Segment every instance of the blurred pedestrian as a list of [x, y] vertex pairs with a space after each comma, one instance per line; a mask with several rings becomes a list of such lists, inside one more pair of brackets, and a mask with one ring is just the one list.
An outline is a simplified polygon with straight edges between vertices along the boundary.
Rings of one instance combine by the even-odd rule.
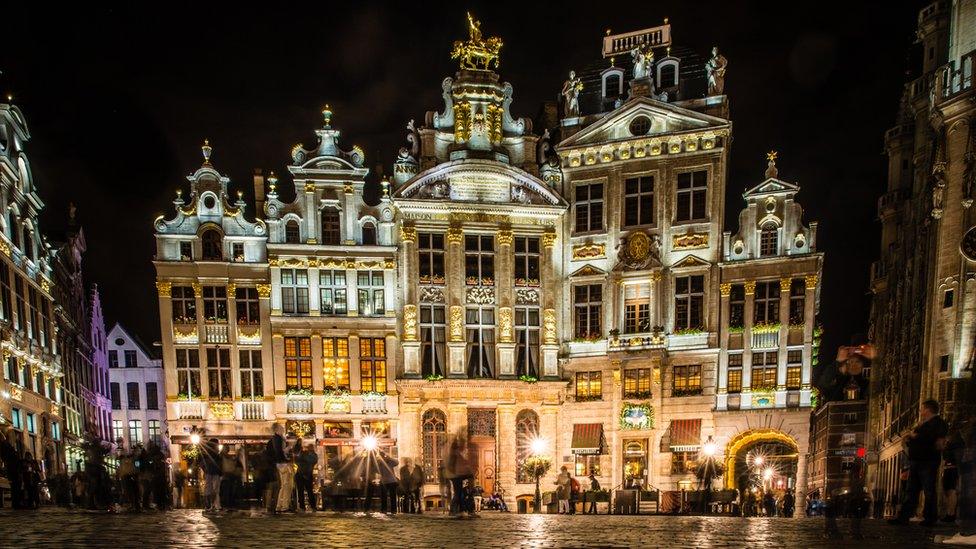
[[282, 439], [283, 453], [281, 457], [284, 461], [277, 462], [277, 466], [279, 485], [276, 509], [277, 513], [291, 511], [294, 494], [295, 462], [296, 455], [294, 449], [295, 441]]
[[239, 478], [240, 463], [238, 454], [232, 452], [232, 448], [230, 444], [225, 444], [220, 451], [219, 458], [221, 473], [219, 491], [220, 507], [227, 512], [236, 508], [235, 495]]
[[587, 499], [589, 500], [589, 508], [586, 512], [590, 514], [597, 514], [597, 504], [596, 499], [597, 493], [601, 490], [601, 486], [594, 473], [591, 472], [589, 476], [590, 486]]
[[374, 454], [376, 457], [376, 464], [379, 470], [379, 474], [381, 486], [381, 512], [395, 515], [397, 511], [397, 493], [399, 482], [396, 473], [396, 468], [399, 462], [381, 450], [375, 450]]
[[316, 499], [313, 490], [313, 486], [314, 470], [318, 462], [318, 457], [315, 452], [313, 444], [307, 444], [302, 450], [296, 458], [297, 468], [297, 472], [295, 476], [295, 481], [297, 488], [298, 507], [302, 512], [306, 511], [306, 497], [307, 495], [308, 507], [312, 512], [316, 511]]
[[221, 510], [220, 501], [220, 485], [222, 472], [220, 461], [220, 447], [218, 439], [212, 438], [203, 444], [201, 449], [204, 478], [205, 512], [217, 512]]
[[554, 483], [556, 486], [556, 496], [558, 504], [558, 514], [569, 514], [569, 504], [572, 478], [568, 470], [568, 466], [562, 466], [558, 475]]
[[15, 445], [15, 432], [6, 425], [1, 433], [0, 431], [0, 460], [2, 460], [10, 486], [11, 498], [11, 504], [14, 509], [23, 509], [24, 501], [23, 481], [24, 467], [23, 460]]
[[909, 463], [909, 475], [908, 484], [897, 518], [890, 519], [888, 523], [906, 525], [915, 514], [920, 494], [925, 493], [922, 526], [930, 527], [935, 525], [937, 520], [937, 503], [936, 482], [941, 455], [949, 427], [939, 414], [940, 410], [939, 402], [927, 399], [921, 406], [919, 424], [903, 438], [908, 453]]

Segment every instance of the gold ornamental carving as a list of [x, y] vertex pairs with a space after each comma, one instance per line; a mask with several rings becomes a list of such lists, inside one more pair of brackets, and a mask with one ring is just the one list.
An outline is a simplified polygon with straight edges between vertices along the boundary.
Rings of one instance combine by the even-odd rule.
[[460, 244], [463, 242], [463, 231], [461, 227], [457, 226], [453, 226], [448, 229], [446, 234], [446, 238], [449, 243], [453, 243]]
[[266, 299], [270, 298], [271, 294], [271, 284], [257, 284], [256, 288], [259, 298]]
[[804, 280], [806, 289], [812, 289], [816, 288], [818, 281], [818, 276], [814, 274], [815, 275], [808, 275], [804, 277]]
[[228, 298], [233, 299], [235, 298], [236, 287], [235, 283], [231, 282], [226, 285], [226, 294]]
[[396, 269], [396, 264], [394, 260], [386, 260], [384, 263], [384, 268], [388, 270], [392, 270]]
[[416, 242], [417, 238], [417, 233], [415, 227], [409, 226], [401, 226], [400, 231], [400, 238], [401, 242]]
[[792, 277], [782, 277], [780, 280], [780, 287], [781, 291], [789, 291], [792, 283]]
[[7, 256], [10, 257], [12, 252], [11, 251], [10, 245], [4, 240], [0, 240], [0, 253], [2, 253]]
[[202, 284], [198, 283], [199, 282], [190, 283], [193, 290], [195, 297], [202, 297]]
[[22, 401], [23, 395], [22, 390], [20, 387], [13, 385], [9, 386], [10, 398], [17, 401]]
[[730, 283], [720, 283], [720, 294], [722, 297], [726, 297], [730, 296], [731, 292], [732, 284]]
[[469, 139], [471, 134], [471, 107], [469, 102], [460, 102], [453, 105], [455, 126], [454, 129], [456, 143], [457, 142], [465, 141]]
[[545, 344], [557, 344], [558, 341], [556, 325], [556, 314], [554, 309], [545, 309], [543, 313], [543, 319], [544, 341]]
[[557, 236], [554, 231], [548, 231], [542, 234], [542, 243], [545, 248], [552, 248], [556, 242]]
[[499, 315], [499, 319], [498, 323], [499, 327], [499, 341], [502, 343], [510, 343], [514, 342], [513, 323], [513, 310], [509, 307], [503, 307], [498, 310]]
[[694, 233], [690, 232], [683, 235], [675, 235], [672, 239], [672, 250], [682, 250], [706, 248], [708, 247], [708, 233]]
[[404, 305], [403, 312], [403, 341], [408, 342], [413, 342], [418, 340], [417, 332], [418, 320], [418, 313], [417, 306], [412, 304]]
[[450, 340], [453, 342], [464, 342], [464, 308], [461, 306], [451, 306], [450, 311]]
[[504, 229], [497, 232], [496, 240], [499, 246], [504, 245], [511, 246], [514, 241], [514, 236], [511, 230]]
[[315, 183], [310, 182], [306, 182], [304, 186], [304, 191], [307, 192], [315, 192], [316, 188], [316, 187]]
[[233, 404], [228, 402], [211, 402], [210, 407], [211, 413], [216, 420], [230, 420], [234, 419], [234, 411]]
[[467, 13], [469, 36], [468, 41], [455, 41], [452, 48], [451, 59], [458, 59], [460, 69], [485, 70], [497, 69], [499, 64], [499, 52], [503, 45], [502, 39], [495, 37], [482, 38], [481, 23], [469, 13]]
[[606, 256], [606, 244], [601, 244], [590, 243], [574, 247], [572, 251], [572, 260], [581, 260], [603, 258]]
[[756, 281], [748, 281], [744, 283], [744, 291], [745, 295], [754, 295], [755, 293]]
[[639, 231], [635, 231], [628, 236], [627, 243], [627, 254], [632, 261], [642, 261], [646, 260], [651, 251], [651, 239], [646, 233]]
[[156, 284], [158, 295], [161, 297], [171, 297], [172, 286], [172, 282], [157, 281]]
[[269, 266], [272, 267], [276, 267], [279, 265], [279, 261], [277, 257], [269, 257], [268, 262]]

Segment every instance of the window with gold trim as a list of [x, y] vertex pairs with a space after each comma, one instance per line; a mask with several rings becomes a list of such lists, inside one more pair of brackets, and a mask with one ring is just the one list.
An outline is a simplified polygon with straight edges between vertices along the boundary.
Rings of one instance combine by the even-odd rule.
[[326, 389], [349, 389], [349, 348], [348, 339], [343, 337], [322, 337], [323, 351], [323, 371], [324, 385]]

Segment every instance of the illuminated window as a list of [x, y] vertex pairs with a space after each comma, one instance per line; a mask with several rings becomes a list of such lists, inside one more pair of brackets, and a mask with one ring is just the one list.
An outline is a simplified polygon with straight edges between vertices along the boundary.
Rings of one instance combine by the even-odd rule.
[[576, 401], [602, 400], [602, 372], [598, 371], [592, 371], [590, 372], [578, 372], [575, 377], [576, 381]]
[[573, 287], [574, 305], [574, 335], [576, 339], [593, 340], [602, 338], [602, 285], [597, 284], [579, 285]]
[[540, 313], [537, 307], [515, 307], [516, 355], [516, 374], [522, 376], [539, 377], [540, 326]]
[[444, 238], [443, 234], [422, 233], [418, 233], [418, 240], [419, 272], [419, 280], [421, 284], [445, 284], [444, 246]]
[[465, 235], [465, 267], [466, 285], [494, 286], [494, 259], [495, 253], [493, 236], [487, 235]]
[[383, 393], [387, 393], [387, 375], [385, 339], [381, 338], [360, 338], [360, 364], [362, 391], [369, 391]]
[[241, 383], [241, 393], [242, 398], [254, 400], [262, 400], [264, 395], [263, 388], [262, 357], [260, 350], [239, 350], [239, 372]]
[[673, 385], [672, 396], [679, 396], [698, 395], [702, 393], [701, 376], [701, 365], [675, 365], [673, 372]]
[[322, 245], [339, 245], [341, 237], [340, 230], [340, 214], [338, 209], [333, 207], [326, 207], [322, 209], [321, 220]]
[[624, 186], [624, 227], [632, 227], [654, 224], [654, 176], [642, 176], [626, 179]]
[[469, 307], [466, 311], [466, 347], [468, 376], [472, 378], [493, 378], [495, 371], [495, 319], [493, 305], [484, 307]]
[[341, 337], [323, 337], [323, 370], [324, 384], [327, 389], [349, 389], [349, 356], [348, 339]]
[[754, 389], [775, 389], [778, 364], [778, 351], [767, 351], [763, 352], [755, 351], [752, 354], [751, 387]]
[[219, 348], [206, 348], [208, 380], [208, 396], [212, 399], [232, 399], [231, 385], [232, 387], [231, 376], [230, 349], [225, 347]]
[[130, 445], [141, 444], [143, 441], [143, 436], [141, 424], [142, 422], [139, 420], [129, 420], [128, 424], [129, 436], [129, 441]]
[[148, 420], [148, 427], [149, 441], [157, 446], [161, 444], [160, 420]]
[[516, 470], [518, 483], [527, 483], [534, 482], [534, 477], [525, 470], [524, 464], [526, 459], [531, 455], [532, 449], [532, 443], [539, 435], [539, 416], [532, 410], [521, 410], [516, 417]]
[[286, 389], [290, 390], [297, 389], [312, 389], [312, 378], [310, 338], [304, 337], [285, 337], [284, 341], [285, 345]]
[[600, 456], [596, 455], [575, 455], [575, 477], [587, 477], [591, 474], [598, 476], [600, 475]]
[[789, 390], [799, 390], [801, 387], [801, 366], [788, 366], [786, 373], [786, 388]]
[[703, 220], [707, 219], [706, 199], [707, 193], [707, 171], [686, 172], [678, 174], [677, 179], [676, 204], [676, 221], [680, 222], [684, 221]]
[[702, 330], [704, 326], [704, 275], [693, 275], [691, 276], [680, 276], [675, 278], [675, 331], [686, 330]]
[[423, 377], [434, 375], [445, 376], [446, 370], [446, 314], [444, 305], [420, 305], [421, 350], [422, 372]]
[[342, 270], [322, 270], [319, 275], [320, 295], [320, 313], [324, 315], [347, 315], [347, 302], [346, 273]]
[[779, 322], [780, 292], [780, 283], [777, 281], [764, 281], [756, 283], [754, 299], [754, 324], [774, 324]]
[[123, 439], [124, 432], [123, 431], [123, 425], [122, 420], [112, 419], [112, 432], [113, 440], [116, 441]]
[[426, 476], [426, 483], [437, 483], [444, 463], [447, 443], [446, 426], [446, 415], [439, 409], [430, 409], [425, 411], [422, 417], [423, 468]]
[[173, 322], [182, 323], [196, 323], [195, 296], [192, 288], [188, 286], [173, 286], [171, 289], [171, 301]]
[[308, 283], [307, 270], [303, 269], [281, 269], [282, 312], [286, 314], [305, 314], [309, 313]]
[[624, 398], [650, 398], [651, 394], [652, 369], [648, 368], [638, 368], [636, 369], [624, 369]]
[[645, 333], [651, 331], [650, 320], [650, 285], [646, 284], [625, 284], [624, 289], [624, 332], [629, 334], [636, 333]]
[[604, 187], [602, 183], [593, 183], [591, 184], [579, 185], [575, 187], [575, 198], [574, 202], [575, 214], [575, 233], [603, 231], [603, 225]]

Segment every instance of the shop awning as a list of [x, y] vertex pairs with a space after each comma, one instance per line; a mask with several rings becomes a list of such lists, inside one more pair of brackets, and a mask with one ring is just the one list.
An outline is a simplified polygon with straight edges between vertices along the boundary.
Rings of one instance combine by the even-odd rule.
[[669, 428], [670, 436], [670, 447], [671, 451], [695, 451], [699, 449], [701, 444], [701, 419], [686, 419], [682, 420], [672, 420]]
[[571, 450], [573, 454], [580, 455], [598, 455], [603, 453], [603, 423], [592, 423], [590, 424], [574, 424], [572, 444]]

